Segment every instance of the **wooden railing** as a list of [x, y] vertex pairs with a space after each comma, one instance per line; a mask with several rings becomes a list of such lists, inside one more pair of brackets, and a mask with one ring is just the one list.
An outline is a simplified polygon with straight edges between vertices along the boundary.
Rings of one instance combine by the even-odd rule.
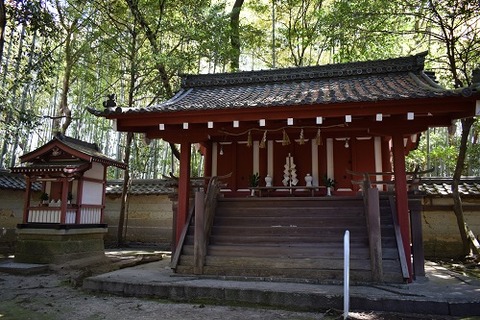
[[[352, 180], [352, 183], [362, 185], [367, 219], [367, 226], [369, 235], [371, 263], [373, 280], [379, 282], [383, 280], [381, 244], [381, 235], [379, 201], [378, 188], [372, 188], [372, 185], [394, 185], [395, 181], [391, 180], [386, 181], [382, 180], [371, 180], [370, 176], [385, 176], [389, 175], [394, 176], [395, 172], [356, 172], [347, 170], [348, 174], [362, 176], [363, 180], [359, 181]], [[395, 200], [394, 196], [390, 195], [389, 202], [391, 210], [394, 229], [394, 233], [399, 255], [399, 259], [403, 278], [406, 279], [410, 278], [400, 227], [398, 221]], [[422, 243], [413, 243], [413, 250], [412, 254], [417, 263], [415, 273], [421, 276], [424, 274], [423, 265], [424, 260]], [[419, 176], [433, 171], [433, 168], [425, 171], [416, 170], [412, 172], [406, 172], [408, 178], [407, 181], [410, 191], [416, 191], [421, 180]], [[418, 227], [419, 222], [411, 224], [411, 233], [420, 238], [417, 242], [421, 240], [421, 221]]]
[[[387, 189], [393, 187], [396, 182], [392, 179], [388, 180], [384, 180], [384, 176], [391, 176], [392, 178], [395, 176], [395, 172], [359, 172], [348, 170], [346, 170], [347, 173], [354, 176], [361, 176], [364, 178], [361, 180], [352, 180], [353, 184], [361, 185], [363, 190], [367, 190], [374, 185], [378, 186], [381, 185], [386, 185]], [[435, 168], [432, 168], [427, 170], [421, 171], [417, 169], [413, 171], [406, 172], [407, 178], [407, 185], [410, 190], [417, 190], [419, 185], [421, 181], [421, 176], [425, 174], [433, 172]], [[373, 179], [370, 177], [382, 177], [381, 179]]]
[[[77, 209], [79, 215], [78, 224], [101, 224], [101, 207], [89, 207], [73, 208], [68, 207], [66, 211], [65, 220], [65, 224], [77, 224]], [[28, 209], [28, 216], [27, 223], [42, 223], [57, 224], [61, 223], [61, 208], [57, 207], [32, 207]]]
[[389, 196], [389, 201], [393, 219], [393, 223], [395, 235], [399, 256], [402, 274], [404, 279], [410, 279], [410, 274], [408, 269], [407, 260], [405, 253], [402, 237], [400, 227], [398, 223], [397, 213], [394, 196]]
[[197, 191], [195, 203], [195, 223], [194, 246], [194, 274], [203, 274], [203, 268], [205, 264], [207, 249], [213, 225], [216, 210], [217, 198], [220, 192], [221, 186], [220, 180], [229, 178], [231, 176], [231, 172], [229, 175], [212, 177], [209, 182], [206, 194]]
[[382, 239], [381, 230], [380, 207], [380, 203], [379, 190], [376, 188], [369, 188], [363, 191], [367, 229], [369, 240], [370, 256], [372, 275], [372, 281], [380, 283], [384, 282], [383, 267], [383, 259], [381, 239]]
[[[228, 174], [228, 175], [202, 179], [209, 179], [206, 194], [203, 190], [196, 191], [195, 198], [195, 205], [190, 210], [186, 221], [172, 257], [171, 266], [172, 269], [176, 269], [179, 261], [182, 249], [184, 245], [187, 234], [193, 218], [195, 215], [195, 237], [194, 250], [202, 250], [203, 261], [202, 270], [206, 253], [206, 248], [211, 231], [215, 212], [216, 202], [221, 186], [220, 180], [225, 179], [230, 177], [232, 173]], [[196, 238], [201, 236], [201, 240]]]

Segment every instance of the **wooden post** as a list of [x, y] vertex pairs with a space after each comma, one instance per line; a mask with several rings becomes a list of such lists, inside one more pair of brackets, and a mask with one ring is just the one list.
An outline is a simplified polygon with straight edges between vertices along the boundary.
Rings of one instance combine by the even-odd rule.
[[406, 177], [405, 158], [405, 151], [404, 147], [403, 136], [400, 132], [392, 136], [393, 148], [393, 161], [395, 176], [395, 185], [396, 205], [398, 222], [400, 229], [408, 270], [410, 277], [411, 282], [413, 272], [412, 269], [410, 240], [410, 223], [408, 207], [407, 181]]
[[425, 277], [425, 270], [424, 265], [425, 263], [423, 241], [422, 224], [421, 199], [418, 198], [409, 200], [410, 215], [411, 223], [412, 244], [413, 266], [414, 273], [414, 277]]
[[383, 272], [382, 247], [381, 242], [381, 228], [380, 215], [379, 196], [379, 192], [377, 188], [370, 188], [365, 191], [368, 192], [368, 210], [367, 214], [368, 220], [368, 226], [370, 249], [370, 255], [373, 281], [380, 283], [384, 281]]
[[[68, 178], [62, 178], [62, 189], [61, 198], [60, 217], [60, 224], [65, 224], [66, 222], [67, 201], [68, 187]], [[78, 224], [80, 223], [79, 219], [77, 216], [75, 223]]]
[[204, 205], [205, 191], [197, 191], [195, 194], [195, 217], [194, 240], [194, 274], [200, 275], [203, 274], [203, 268], [205, 260], [206, 253], [205, 236], [205, 220], [204, 213], [205, 215]]
[[175, 224], [176, 233], [175, 246], [176, 250], [181, 250], [181, 248], [177, 248], [184, 225], [188, 216], [189, 204], [190, 180], [190, 161], [191, 151], [189, 142], [185, 142], [181, 144], [180, 175], [178, 189], [178, 203], [176, 219]]
[[26, 194], [24, 200], [23, 218], [23, 222], [24, 224], [28, 223], [28, 219], [30, 203], [31, 193], [31, 178], [28, 176], [25, 177], [26, 183]]

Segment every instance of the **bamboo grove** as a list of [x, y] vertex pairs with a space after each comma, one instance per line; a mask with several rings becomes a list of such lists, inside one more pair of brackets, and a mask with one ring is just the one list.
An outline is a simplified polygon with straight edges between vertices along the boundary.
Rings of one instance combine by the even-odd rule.
[[[429, 50], [428, 65], [442, 85], [453, 88], [472, 84], [473, 69], [480, 67], [480, 10], [478, 1], [464, 0], [247, 0], [226, 1], [182, 0], [2, 0], [0, 14], [0, 168], [8, 168], [18, 163], [18, 156], [48, 142], [56, 131], [97, 144], [110, 157], [123, 160], [127, 143], [126, 134], [115, 132], [108, 120], [94, 117], [86, 111], [87, 107], [101, 108], [108, 94], [115, 94], [119, 106], [134, 107], [154, 105], [171, 97], [179, 87], [179, 75], [183, 73], [209, 73], [313, 65], [404, 56]], [[433, 130], [422, 136], [420, 146], [408, 159], [409, 166], [436, 167], [435, 175], [449, 176], [453, 174], [461, 133], [461, 123], [450, 128]], [[147, 141], [141, 136], [133, 135], [129, 160], [131, 173], [134, 178], [158, 178], [176, 172], [175, 148], [162, 141]], [[479, 125], [473, 120], [468, 140], [464, 175], [480, 175], [478, 139]], [[202, 158], [193, 151], [192, 175], [201, 175]], [[111, 171], [110, 178], [122, 178], [122, 172]]]

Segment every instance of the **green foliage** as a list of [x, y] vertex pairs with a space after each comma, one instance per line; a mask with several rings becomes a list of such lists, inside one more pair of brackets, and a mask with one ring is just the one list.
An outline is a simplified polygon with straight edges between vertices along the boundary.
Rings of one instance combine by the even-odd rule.
[[259, 185], [259, 180], [260, 178], [259, 173], [255, 173], [250, 176], [249, 182], [249, 186], [252, 187], [258, 187]]
[[335, 187], [336, 181], [334, 179], [330, 178], [325, 174], [323, 177], [323, 180], [326, 187], [333, 187], [331, 188]]

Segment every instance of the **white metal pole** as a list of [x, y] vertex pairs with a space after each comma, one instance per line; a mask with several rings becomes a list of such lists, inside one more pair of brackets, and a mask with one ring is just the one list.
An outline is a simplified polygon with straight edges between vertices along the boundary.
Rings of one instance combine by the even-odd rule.
[[349, 280], [350, 258], [350, 234], [348, 230], [345, 231], [344, 240], [344, 308], [343, 319], [347, 319], [348, 318], [349, 310]]

